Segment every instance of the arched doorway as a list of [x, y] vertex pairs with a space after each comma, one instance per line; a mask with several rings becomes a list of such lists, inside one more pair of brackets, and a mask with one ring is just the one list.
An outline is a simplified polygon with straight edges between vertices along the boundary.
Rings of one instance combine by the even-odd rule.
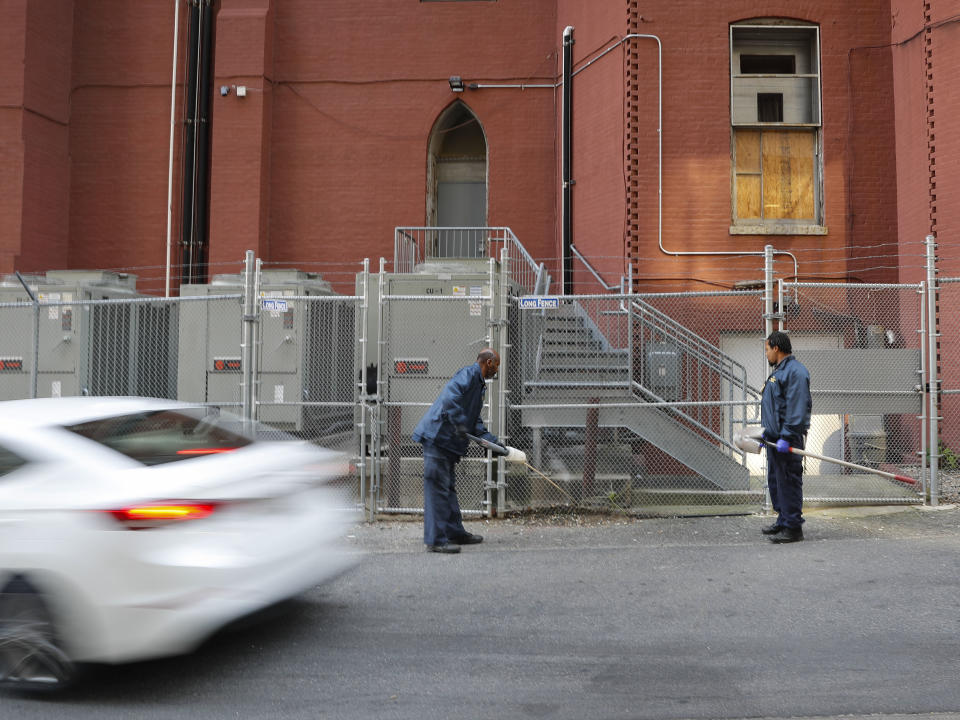
[[427, 225], [437, 227], [450, 228], [439, 233], [435, 255], [439, 257], [481, 257], [486, 253], [482, 243], [482, 232], [469, 229], [486, 227], [487, 221], [487, 145], [483, 129], [477, 117], [464, 102], [457, 100], [440, 114], [431, 132], [428, 150]]

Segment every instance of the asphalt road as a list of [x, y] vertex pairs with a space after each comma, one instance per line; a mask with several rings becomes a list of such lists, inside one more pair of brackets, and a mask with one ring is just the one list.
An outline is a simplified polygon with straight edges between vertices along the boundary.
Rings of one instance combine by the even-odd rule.
[[423, 552], [419, 521], [394, 521], [357, 525], [348, 541], [367, 556], [357, 570], [257, 619], [222, 632], [188, 657], [91, 670], [81, 686], [57, 697], [0, 696], [1, 718], [445, 718], [733, 718], [867, 716], [875, 718], [960, 717], [960, 509], [908, 510], [886, 513], [879, 509], [808, 515], [806, 542], [778, 547], [767, 543], [758, 532], [769, 519], [756, 517], [545, 522], [521, 519], [467, 523], [487, 540], [452, 557]]

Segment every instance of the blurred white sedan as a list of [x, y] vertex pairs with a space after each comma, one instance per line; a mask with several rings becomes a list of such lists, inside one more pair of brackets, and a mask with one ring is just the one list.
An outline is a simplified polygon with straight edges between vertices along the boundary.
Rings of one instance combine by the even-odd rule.
[[187, 652], [227, 622], [292, 596], [350, 568], [359, 557], [338, 544], [352, 518], [337, 508], [326, 482], [346, 471], [342, 456], [299, 441], [261, 441], [238, 417], [207, 407], [151, 399], [87, 397], [0, 402], [0, 684], [31, 689], [68, 683], [78, 662], [124, 662]]

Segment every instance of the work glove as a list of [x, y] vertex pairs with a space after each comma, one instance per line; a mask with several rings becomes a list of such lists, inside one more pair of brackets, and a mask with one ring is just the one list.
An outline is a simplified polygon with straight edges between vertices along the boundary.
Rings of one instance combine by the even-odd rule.
[[506, 446], [507, 454], [504, 459], [508, 462], [524, 464], [527, 462], [527, 457], [523, 451], [510, 446]]
[[781, 453], [789, 453], [791, 449], [789, 444], [786, 439], [781, 438], [776, 441], [776, 450]]

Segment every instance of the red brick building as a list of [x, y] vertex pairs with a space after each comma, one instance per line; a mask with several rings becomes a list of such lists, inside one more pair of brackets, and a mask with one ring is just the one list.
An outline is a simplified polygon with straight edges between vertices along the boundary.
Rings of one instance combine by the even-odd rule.
[[[533, 256], [554, 262], [561, 256], [562, 40], [566, 26], [573, 29], [571, 221], [573, 242], [613, 284], [629, 265], [642, 288], [723, 286], [760, 277], [760, 258], [688, 253], [759, 253], [767, 243], [796, 254], [802, 279], [913, 281], [922, 279], [923, 238], [932, 231], [941, 241], [941, 274], [960, 275], [956, 245], [960, 230], [960, 0], [752, 1], [502, 0], [225, 0], [194, 6], [182, 1], [174, 43], [176, 0], [142, 2], [11, 0], [0, 5], [0, 272], [68, 268], [139, 268], [144, 291], [162, 292], [168, 233], [168, 169], [173, 98], [172, 253], [173, 270], [198, 278], [236, 265], [248, 248], [269, 262], [302, 266], [391, 256], [395, 225], [480, 224], [510, 226]], [[792, 263], [778, 263], [778, 275], [794, 275]], [[461, 77], [465, 90], [452, 92], [450, 77]]]

